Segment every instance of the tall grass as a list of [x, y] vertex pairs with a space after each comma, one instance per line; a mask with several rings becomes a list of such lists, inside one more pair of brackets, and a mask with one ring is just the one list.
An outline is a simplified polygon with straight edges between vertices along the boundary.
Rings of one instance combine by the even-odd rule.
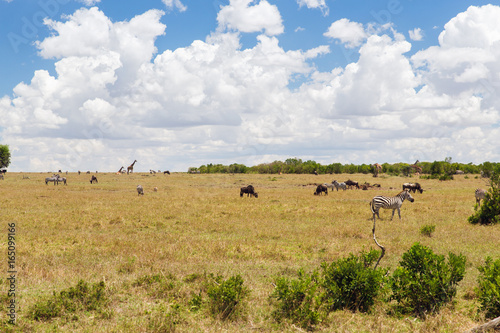
[[[379, 266], [394, 270], [404, 253], [417, 241], [439, 254], [462, 253], [468, 258], [466, 274], [458, 290], [457, 302], [424, 321], [394, 317], [387, 314], [387, 307], [380, 301], [369, 314], [353, 314], [348, 311], [334, 311], [318, 330], [331, 331], [358, 331], [411, 332], [458, 331], [475, 325], [481, 318], [477, 316], [474, 292], [478, 275], [477, 268], [487, 256], [500, 258], [500, 232], [498, 228], [471, 225], [466, 219], [474, 212], [474, 189], [485, 186], [480, 179], [458, 176], [452, 181], [429, 180], [382, 176], [376, 179], [383, 188], [368, 191], [354, 190], [329, 192], [329, 196], [314, 196], [315, 183], [350, 180], [373, 182], [371, 175], [309, 175], [189, 174], [156, 175], [135, 173], [130, 175], [98, 174], [99, 184], [90, 184], [90, 174], [68, 174], [68, 185], [44, 185], [45, 173], [31, 173], [26, 180], [18, 173], [7, 173], [0, 185], [0, 214], [6, 231], [8, 222], [17, 222], [18, 304], [18, 329], [28, 331], [68, 330], [75, 331], [154, 331], [167, 330], [216, 332], [222, 329], [242, 332], [257, 329], [268, 331], [296, 331], [295, 326], [274, 321], [268, 300], [273, 291], [272, 281], [277, 277], [295, 277], [298, 270], [312, 271], [325, 262], [331, 262], [362, 250], [377, 249], [372, 238], [372, 216], [368, 203], [377, 194], [394, 195], [400, 191], [402, 182], [418, 181], [426, 191], [414, 195], [415, 203], [404, 202], [401, 213], [403, 219], [390, 221], [390, 211], [380, 211], [381, 221], [377, 220], [377, 239], [388, 251]], [[28, 309], [41, 300], [77, 284], [81, 280], [90, 283], [105, 282], [109, 292], [108, 316], [78, 315], [78, 320], [72, 321], [57, 317], [43, 323], [29, 318]], [[239, 275], [250, 292], [246, 304], [245, 315], [228, 322], [210, 316], [206, 292], [207, 278], [210, 274], [229, 277]], [[138, 286], [137, 281], [146, 276], [161, 276], [172, 283], [172, 290]], [[260, 198], [239, 197], [239, 187], [253, 184]], [[436, 225], [432, 238], [422, 235], [420, 231], [424, 225]], [[145, 196], [137, 196], [137, 184], [144, 186]], [[0, 247], [7, 265], [5, 240]], [[2, 278], [2, 288], [7, 291], [7, 281]], [[1, 321], [6, 319], [5, 311], [0, 314]]]

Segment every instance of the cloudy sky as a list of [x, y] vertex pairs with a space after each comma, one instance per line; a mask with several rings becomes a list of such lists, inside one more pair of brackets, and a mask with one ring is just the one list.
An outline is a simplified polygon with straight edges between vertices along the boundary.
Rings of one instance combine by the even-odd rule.
[[486, 1], [435, 0], [253, 0], [218, 0], [210, 1], [162, 0], [122, 1], [100, 0], [0, 0], [0, 144], [9, 144], [12, 156], [11, 171], [90, 170], [115, 171], [137, 159], [135, 171], [161, 170], [186, 171], [188, 167], [211, 163], [241, 163], [251, 165], [294, 157], [325, 163], [385, 163], [444, 160], [447, 156], [460, 163], [500, 161], [500, 6]]

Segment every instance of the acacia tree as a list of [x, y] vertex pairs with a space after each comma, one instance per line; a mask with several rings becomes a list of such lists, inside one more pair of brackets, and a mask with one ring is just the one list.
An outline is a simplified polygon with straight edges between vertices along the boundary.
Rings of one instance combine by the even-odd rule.
[[0, 167], [8, 167], [10, 164], [10, 153], [9, 146], [7, 145], [0, 145]]

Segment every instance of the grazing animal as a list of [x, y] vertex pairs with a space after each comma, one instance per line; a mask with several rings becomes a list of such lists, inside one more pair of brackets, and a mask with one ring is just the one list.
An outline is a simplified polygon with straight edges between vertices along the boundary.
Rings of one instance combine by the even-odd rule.
[[480, 207], [480, 202], [486, 198], [486, 195], [487, 191], [483, 189], [479, 189], [479, 188], [475, 190], [475, 194], [476, 202]]
[[79, 171], [78, 169], [78, 175], [82, 174], [81, 173], [80, 169]]
[[343, 182], [340, 183], [335, 180], [333, 181], [332, 182], [332, 183], [335, 187], [338, 192], [339, 187], [340, 188], [345, 191], [347, 187], [345, 183]]
[[416, 193], [414, 192], [418, 191], [421, 193], [423, 193], [424, 190], [422, 189], [420, 184], [418, 183], [404, 183], [402, 187], [403, 190], [407, 189], [408, 190], [411, 192]]
[[61, 177], [60, 175], [56, 175], [56, 180], [58, 185], [59, 182], [63, 182], [65, 186], [66, 184], [67, 186], [67, 181], [66, 177]]
[[141, 185], [137, 185], [137, 189], [138, 195], [144, 195], [144, 190], [142, 186]]
[[167, 174], [170, 175], [170, 173], [167, 169], [167, 171], [164, 171], [163, 174]]
[[325, 185], [328, 189], [329, 187], [332, 192], [335, 186], [333, 183], [329, 184], [330, 183], [325, 183], [322, 185]]
[[414, 202], [414, 198], [413, 198], [408, 190], [404, 190], [400, 192], [400, 193], [393, 197], [379, 196], [375, 196], [370, 203], [370, 207], [373, 215], [374, 224], [376, 219], [375, 214], [380, 220], [379, 211], [380, 208], [388, 209], [392, 209], [392, 215], [391, 220], [393, 219], [396, 208], [398, 211], [399, 219], [401, 219], [400, 209], [404, 200], [407, 199], [411, 202]]
[[125, 172], [123, 169], [124, 169], [123, 165], [118, 171], [117, 174], [121, 174]]
[[244, 197], [242, 196], [246, 193], [248, 198], [248, 196], [253, 196], [256, 198], [258, 198], [258, 194], [259, 193], [255, 192], [255, 188], [251, 185], [248, 185], [248, 186], [240, 188], [240, 197]]
[[324, 191], [325, 195], [328, 195], [328, 189], [325, 185], [321, 184], [319, 185], [318, 185], [314, 193], [314, 195], [322, 195]]
[[150, 174], [156, 174], [156, 171], [155, 171], [151, 169], [150, 170]]
[[92, 184], [95, 183], [93, 182], [98, 183], [97, 177], [93, 175], [92, 176], [90, 180], [90, 183]]
[[45, 182], [47, 186], [48, 184], [48, 182], [53, 182], [55, 186], [57, 182], [58, 185], [57, 178], [57, 177], [58, 176], [54, 175], [53, 176], [45, 178]]
[[347, 180], [345, 183], [348, 188], [352, 189], [352, 187], [356, 187], [358, 189], [360, 188], [358, 182], [353, 181], [351, 180]]
[[157, 186], [156, 188], [155, 186], [153, 189], [154, 192], [157, 192], [158, 190]]
[[131, 165], [127, 167], [127, 174], [132, 173], [133, 173], [133, 169], [134, 165], [137, 161], [135, 159], [134, 161]]

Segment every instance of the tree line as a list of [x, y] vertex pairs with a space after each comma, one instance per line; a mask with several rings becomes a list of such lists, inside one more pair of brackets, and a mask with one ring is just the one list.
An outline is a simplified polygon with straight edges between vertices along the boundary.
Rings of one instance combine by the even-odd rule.
[[[375, 173], [375, 167], [370, 164], [351, 164], [333, 163], [324, 165], [312, 160], [303, 161], [298, 158], [289, 158], [284, 161], [276, 161], [269, 163], [264, 163], [249, 167], [242, 164], [234, 163], [229, 165], [217, 164], [208, 164], [189, 168], [188, 172], [197, 173], [245, 173], [268, 174], [277, 174], [281, 173], [288, 174], [341, 174], [345, 173], [350, 174], [360, 173], [365, 174]], [[452, 162], [451, 158], [447, 158], [443, 161], [425, 162], [420, 162], [417, 164], [422, 170], [421, 174], [432, 175], [451, 175], [456, 174], [459, 170], [466, 174], [480, 174], [482, 171], [484, 176], [488, 177], [500, 164], [495, 162], [486, 162], [476, 165], [472, 163], [465, 164], [463, 163]], [[392, 175], [408, 175], [414, 171], [410, 164], [406, 163], [383, 163], [381, 173]]]

